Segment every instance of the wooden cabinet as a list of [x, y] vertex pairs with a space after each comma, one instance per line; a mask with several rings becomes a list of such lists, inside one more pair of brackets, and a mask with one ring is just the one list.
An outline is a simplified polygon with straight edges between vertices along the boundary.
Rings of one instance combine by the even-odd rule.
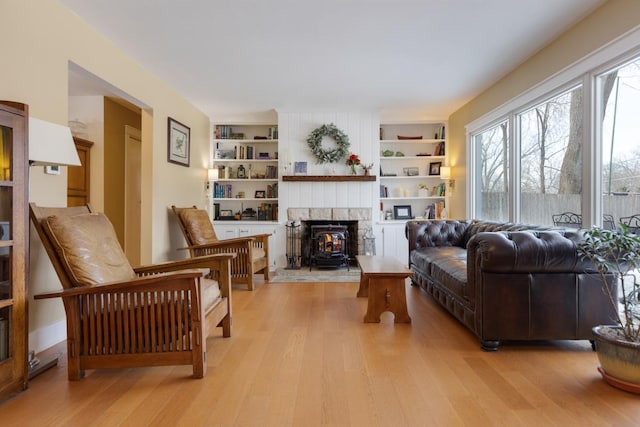
[[27, 311], [26, 276], [28, 268], [28, 212], [27, 208], [28, 172], [28, 107], [23, 104], [0, 101], [0, 164], [2, 168], [0, 175], [0, 344], [0, 400], [26, 388], [28, 378], [27, 355]]
[[407, 219], [396, 217], [396, 214], [403, 214], [411, 211], [411, 216], [418, 218], [427, 215], [432, 218], [441, 218], [446, 216], [447, 200], [447, 187], [440, 175], [440, 167], [447, 166], [446, 154], [445, 121], [397, 123], [380, 124], [380, 171], [380, 198], [382, 209], [385, 213], [384, 220]]
[[272, 234], [269, 238], [269, 266], [270, 270], [275, 270], [278, 260], [285, 260], [285, 249], [283, 244], [276, 244], [284, 241], [284, 237], [278, 237], [285, 235], [284, 226], [273, 223], [252, 223], [248, 221], [244, 222], [234, 221], [214, 221], [214, 227], [216, 234], [219, 239], [225, 239], [250, 236], [260, 234]]
[[214, 181], [212, 190], [213, 206], [213, 220], [240, 219], [244, 221], [259, 221], [276, 222], [278, 218], [278, 150], [277, 125], [248, 125], [217, 125], [214, 129], [214, 138], [211, 153], [211, 165], [218, 170], [218, 178]]
[[67, 195], [67, 207], [78, 206], [82, 206], [90, 202], [90, 152], [93, 142], [81, 138], [75, 137], [73, 138], [81, 164], [80, 166], [68, 166], [68, 172]]

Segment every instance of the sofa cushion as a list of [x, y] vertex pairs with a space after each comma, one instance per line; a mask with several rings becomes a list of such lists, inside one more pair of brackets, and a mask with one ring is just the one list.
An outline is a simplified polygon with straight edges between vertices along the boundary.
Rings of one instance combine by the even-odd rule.
[[135, 273], [124, 253], [118, 241], [113, 226], [103, 213], [90, 213], [66, 217], [50, 216], [42, 221], [43, 228], [75, 286], [84, 286], [115, 281], [123, 281], [130, 280], [136, 277]]
[[218, 240], [212, 225], [209, 215], [205, 210], [188, 208], [181, 211], [180, 216], [186, 230], [191, 239], [193, 245], [199, 245], [217, 242]]
[[[428, 247], [417, 249], [411, 252], [410, 257], [411, 265], [422, 273], [430, 276], [434, 276], [434, 270], [437, 266], [446, 264], [446, 267], [440, 267], [444, 271], [448, 271], [451, 276], [458, 277], [458, 282], [461, 276], [466, 284], [466, 263], [467, 253], [466, 249], [455, 246], [444, 246], [442, 247]], [[461, 269], [461, 274], [452, 272], [455, 267]]]

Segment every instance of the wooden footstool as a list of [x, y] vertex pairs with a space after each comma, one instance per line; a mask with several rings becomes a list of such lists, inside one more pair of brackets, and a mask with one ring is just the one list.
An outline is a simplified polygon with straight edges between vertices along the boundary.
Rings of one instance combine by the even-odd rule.
[[392, 257], [358, 255], [356, 258], [361, 270], [360, 285], [357, 295], [359, 297], [368, 297], [367, 311], [364, 319], [364, 323], [379, 323], [381, 314], [386, 310], [394, 313], [394, 323], [411, 323], [411, 319], [408, 313], [406, 303], [405, 279], [411, 275], [411, 271], [403, 266], [398, 260]]

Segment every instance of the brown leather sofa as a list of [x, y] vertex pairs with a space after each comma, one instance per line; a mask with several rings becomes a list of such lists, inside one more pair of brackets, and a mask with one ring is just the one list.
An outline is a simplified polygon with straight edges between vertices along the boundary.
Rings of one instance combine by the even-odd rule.
[[[407, 222], [406, 233], [409, 243], [409, 266], [412, 272], [412, 284], [421, 287], [479, 338], [483, 350], [497, 350], [501, 341], [520, 340], [593, 339], [591, 328], [597, 324], [614, 324], [613, 312], [602, 289], [599, 275], [577, 255], [576, 245], [583, 237], [579, 230], [554, 230], [537, 226], [476, 220], [468, 221], [442, 220], [416, 221]], [[614, 296], [617, 292], [617, 285], [612, 278], [609, 283]]]

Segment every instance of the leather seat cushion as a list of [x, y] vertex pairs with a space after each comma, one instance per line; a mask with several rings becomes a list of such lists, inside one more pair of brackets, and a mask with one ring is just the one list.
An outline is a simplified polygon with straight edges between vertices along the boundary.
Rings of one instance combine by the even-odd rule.
[[266, 254], [263, 248], [254, 246], [252, 250], [252, 261], [255, 261], [263, 258], [267, 255]]
[[460, 295], [465, 295], [465, 290], [467, 282], [467, 250], [456, 246], [445, 246], [441, 247], [428, 247], [417, 249], [411, 252], [411, 264], [421, 271]]
[[42, 221], [43, 228], [49, 237], [57, 253], [73, 281], [75, 286], [84, 286], [115, 281], [124, 281], [134, 279], [136, 275], [124, 253], [119, 243], [114, 229], [109, 220], [101, 213], [91, 213], [65, 217], [51, 216]]
[[205, 313], [209, 311], [221, 297], [220, 289], [219, 288], [219, 284], [216, 280], [205, 278], [201, 279], [203, 305]]
[[183, 223], [188, 234], [191, 238], [193, 245], [200, 245], [210, 243], [217, 242], [218, 240], [210, 220], [209, 215], [206, 211], [199, 209], [184, 209], [180, 212], [180, 216]]

